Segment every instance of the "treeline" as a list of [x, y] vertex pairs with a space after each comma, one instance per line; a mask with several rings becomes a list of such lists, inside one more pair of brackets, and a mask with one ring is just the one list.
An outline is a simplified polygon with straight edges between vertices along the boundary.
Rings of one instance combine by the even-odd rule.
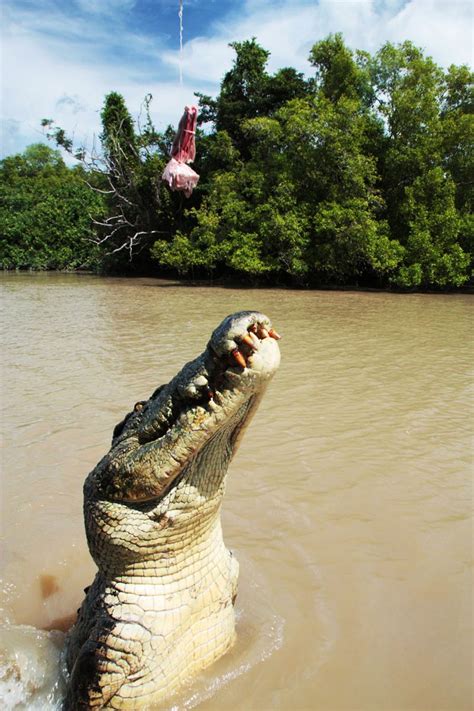
[[53, 139], [83, 162], [83, 167], [68, 170], [57, 152], [44, 146], [30, 147], [23, 155], [6, 158], [0, 166], [2, 239], [0, 258], [4, 268], [89, 268], [156, 273], [170, 272], [197, 277], [235, 278], [249, 282], [293, 284], [306, 286], [357, 285], [410, 289], [459, 287], [471, 282], [474, 239], [473, 200], [474, 76], [466, 66], [452, 66], [445, 72], [411, 43], [386, 44], [374, 55], [348, 49], [339, 33], [313, 45], [309, 59], [313, 73], [309, 78], [289, 67], [271, 74], [266, 70], [269, 54], [253, 40], [233, 43], [236, 56], [231, 70], [224, 75], [217, 98], [198, 94], [202, 130], [198, 131], [195, 168], [202, 178], [190, 200], [169, 191], [160, 181], [174, 132], [157, 133], [150, 119], [148, 96], [141, 121], [134, 123], [120, 94], [107, 95], [102, 113], [101, 156], [89, 156], [48, 119], [42, 122]]
[[67, 168], [59, 150], [54, 150], [43, 144], [34, 144], [26, 149], [23, 154], [5, 158], [0, 165], [0, 266], [4, 269], [96, 269], [100, 267], [101, 254], [93, 242], [94, 232], [91, 221], [91, 215], [104, 214], [106, 207], [101, 195], [91, 190], [85, 181], [89, 177], [81, 166], [71, 169]]

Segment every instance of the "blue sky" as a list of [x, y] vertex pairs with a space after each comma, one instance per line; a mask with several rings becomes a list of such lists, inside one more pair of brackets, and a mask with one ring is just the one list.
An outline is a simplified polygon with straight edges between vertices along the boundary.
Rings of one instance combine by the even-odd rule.
[[[184, 51], [180, 59], [179, 46], [178, 0], [6, 0], [2, 2], [2, 100], [1, 104], [2, 156], [21, 151], [30, 143], [43, 140], [39, 122], [44, 117], [52, 118], [74, 135], [77, 142], [91, 145], [100, 128], [99, 113], [105, 94], [115, 89], [124, 95], [132, 115], [138, 116], [143, 96], [153, 93], [152, 116], [159, 130], [177, 122], [184, 105], [193, 101], [193, 91], [216, 94], [222, 75], [231, 67], [233, 54], [227, 43], [256, 36], [259, 42], [271, 52], [269, 67], [272, 72], [283, 66], [292, 66], [310, 75], [311, 71], [307, 59], [311, 45], [331, 32], [342, 31], [349, 46], [375, 52], [385, 41], [400, 42], [410, 38], [442, 65], [472, 63], [473, 4], [467, 0], [184, 0]], [[179, 81], [180, 61], [183, 73], [183, 85]]]

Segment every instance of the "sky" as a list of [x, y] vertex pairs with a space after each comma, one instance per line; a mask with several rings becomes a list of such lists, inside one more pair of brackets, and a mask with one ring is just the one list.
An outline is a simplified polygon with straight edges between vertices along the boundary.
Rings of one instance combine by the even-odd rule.
[[[312, 45], [330, 33], [342, 32], [349, 47], [375, 52], [387, 41], [395, 43], [410, 39], [443, 67], [453, 64], [473, 64], [473, 3], [469, 0], [183, 0], [183, 53], [179, 48], [179, 0], [3, 0], [1, 41], [1, 156], [21, 152], [29, 143], [47, 142], [40, 125], [41, 119], [50, 118], [73, 135], [77, 144], [91, 146], [100, 129], [100, 111], [106, 94], [114, 90], [122, 94], [132, 115], [137, 120], [143, 99], [150, 92], [153, 96], [151, 115], [158, 130], [177, 124], [184, 105], [195, 102], [194, 91], [217, 95], [222, 76], [231, 67], [234, 54], [228, 42], [254, 38], [271, 53], [268, 69], [272, 72], [283, 66], [292, 66], [310, 76], [311, 68], [307, 60]], [[180, 64], [184, 80], [180, 84]]]

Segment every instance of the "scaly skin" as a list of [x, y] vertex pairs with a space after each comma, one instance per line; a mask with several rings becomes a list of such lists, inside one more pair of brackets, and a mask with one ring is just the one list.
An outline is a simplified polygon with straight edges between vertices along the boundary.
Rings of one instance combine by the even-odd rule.
[[141, 403], [115, 428], [111, 449], [86, 479], [84, 490], [85, 527], [90, 551], [99, 570], [87, 593], [67, 641], [66, 652], [70, 678], [64, 708], [68, 711], [79, 709], [153, 709], [194, 674], [208, 666], [228, 650], [235, 639], [234, 602], [237, 590], [238, 564], [223, 542], [220, 519], [220, 509], [228, 466], [243, 433], [279, 363], [278, 335], [272, 330], [268, 318], [258, 312], [242, 312], [228, 317], [214, 332], [203, 354], [186, 365], [170, 383], [157, 389], [147, 402]]

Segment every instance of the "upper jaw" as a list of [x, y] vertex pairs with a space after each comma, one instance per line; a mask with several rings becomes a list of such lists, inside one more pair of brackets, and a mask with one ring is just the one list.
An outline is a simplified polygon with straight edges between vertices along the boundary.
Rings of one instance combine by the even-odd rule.
[[135, 432], [140, 444], [159, 439], [184, 415], [198, 407], [213, 413], [220, 409], [226, 412], [233, 409], [237, 392], [249, 397], [265, 387], [279, 365], [280, 355], [278, 344], [279, 337], [272, 327], [270, 320], [264, 314], [254, 311], [243, 311], [227, 317], [214, 331], [203, 354], [185, 365], [178, 374], [137, 412], [123, 436], [131, 436]]
[[[278, 368], [280, 361], [280, 353], [277, 341], [281, 338], [272, 327], [270, 320], [264, 314], [254, 311], [244, 311], [229, 316], [217, 327], [211, 336], [201, 362], [197, 378], [191, 378], [188, 387], [192, 389], [197, 384], [202, 384], [209, 400], [222, 401], [226, 393], [235, 389], [248, 391], [249, 396], [266, 384]], [[193, 363], [199, 363], [199, 358]]]
[[230, 376], [232, 384], [237, 385], [237, 380], [235, 376], [239, 376], [248, 387], [249, 376], [271, 377], [278, 367], [280, 359], [277, 341], [281, 338], [272, 327], [271, 323], [267, 316], [257, 311], [243, 311], [227, 317], [214, 331], [208, 344], [208, 350], [216, 357], [226, 364], [226, 375]]
[[243, 311], [231, 315], [225, 318], [220, 325], [216, 328], [211, 336], [208, 346], [213, 352], [222, 357], [229, 356], [237, 349], [241, 350], [247, 348], [250, 352], [258, 349], [260, 343], [269, 337], [273, 340], [278, 340], [281, 338], [272, 327], [270, 319], [262, 313], [255, 311]]

